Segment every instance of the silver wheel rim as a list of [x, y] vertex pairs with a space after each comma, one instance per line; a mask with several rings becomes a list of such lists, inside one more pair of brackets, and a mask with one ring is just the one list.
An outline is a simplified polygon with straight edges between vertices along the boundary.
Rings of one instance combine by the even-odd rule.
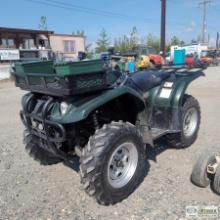
[[196, 108], [192, 107], [193, 108], [188, 109], [186, 113], [183, 121], [183, 126], [184, 134], [187, 138], [188, 137], [192, 136], [195, 132], [197, 128], [198, 120], [198, 110], [197, 112]]
[[108, 166], [108, 171], [107, 175], [109, 184], [114, 188], [121, 188], [127, 184], [130, 181], [134, 174], [136, 170], [138, 162], [138, 153], [136, 147], [133, 143], [129, 142], [122, 144], [118, 146], [112, 154], [109, 161]]

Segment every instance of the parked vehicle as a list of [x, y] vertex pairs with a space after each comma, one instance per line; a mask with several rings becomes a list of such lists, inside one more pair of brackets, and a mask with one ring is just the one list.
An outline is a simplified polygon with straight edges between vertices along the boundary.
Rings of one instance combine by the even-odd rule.
[[137, 67], [138, 70], [142, 70], [147, 69], [151, 67], [152, 67], [149, 56], [145, 55], [141, 55], [138, 60]]
[[171, 53], [169, 52], [167, 52], [165, 56], [165, 64], [168, 65], [172, 65], [173, 61], [171, 59]]
[[216, 59], [218, 62], [219, 64], [220, 62], [220, 50], [216, 50]]
[[213, 53], [211, 51], [205, 50], [207, 51], [202, 51], [201, 54], [201, 59], [200, 57], [201, 62], [207, 64], [207, 65], [211, 65], [213, 63], [214, 59]]
[[176, 45], [175, 46], [171, 46], [170, 53], [170, 57], [171, 63], [174, 59], [174, 56], [175, 50], [183, 50], [181, 49], [185, 50], [185, 53], [188, 57], [188, 55], [192, 55], [197, 54], [199, 59], [201, 56], [202, 51], [207, 50], [208, 50], [208, 44], [206, 43], [200, 43], [198, 44], [192, 44], [180, 46]]
[[200, 156], [198, 160], [194, 166], [191, 177], [192, 182], [197, 186], [205, 188], [206, 187], [211, 183], [213, 191], [219, 195], [220, 195], [220, 157], [219, 155], [208, 152], [205, 152]]
[[142, 55], [148, 56], [150, 61], [149, 65], [152, 67], [161, 67], [164, 63], [163, 57], [157, 53], [155, 49], [152, 47], [144, 45], [140, 45], [135, 48], [134, 47], [134, 52], [138, 54], [139, 57], [144, 56]]
[[20, 115], [25, 127], [24, 136], [25, 147], [30, 156], [43, 165], [51, 165], [60, 162], [72, 162], [75, 157], [80, 158], [80, 169], [81, 181], [86, 192], [97, 200], [101, 205], [110, 205], [121, 201], [131, 194], [139, 185], [143, 181], [148, 169], [148, 163], [146, 155], [146, 147], [154, 145], [154, 141], [163, 136], [171, 145], [180, 148], [190, 147], [197, 138], [200, 124], [200, 109], [198, 101], [193, 97], [185, 93], [189, 84], [197, 78], [204, 75], [202, 70], [172, 69], [150, 70], [137, 72], [130, 77], [119, 72], [109, 68], [108, 63], [100, 60], [65, 63], [53, 66], [50, 62], [36, 63], [16, 63], [15, 68], [16, 85], [22, 89], [31, 91], [22, 97], [22, 109]]
[[202, 51], [201, 56], [201, 62], [208, 65], [214, 66], [218, 66], [220, 61], [220, 55], [219, 51], [214, 49], [212, 49], [208, 50]]
[[189, 68], [201, 68], [206, 69], [209, 65], [208, 63], [204, 62], [203, 62], [199, 59], [197, 55], [196, 55], [190, 54], [192, 55], [187, 55], [185, 59], [185, 65]]
[[185, 59], [185, 64], [190, 68], [194, 68], [195, 66], [195, 60], [193, 55], [187, 55]]

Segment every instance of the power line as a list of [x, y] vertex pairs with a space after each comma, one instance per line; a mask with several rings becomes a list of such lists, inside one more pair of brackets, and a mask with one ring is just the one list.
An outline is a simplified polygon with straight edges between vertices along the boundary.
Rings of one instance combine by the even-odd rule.
[[55, 3], [52, 3], [40, 0], [24, 0], [32, 3], [34, 3], [39, 4], [47, 6], [50, 6], [62, 9], [70, 10], [70, 11], [74, 10], [80, 12], [96, 15], [108, 16], [106, 17], [110, 16], [109, 15], [98, 12], [100, 13], [95, 12], [97, 11], [89, 10], [91, 11], [87, 10], [86, 10], [82, 8], [73, 7], [67, 6], [64, 4], [63, 5]]
[[[141, 21], [142, 23], [146, 23], [145, 20], [149, 21], [149, 23], [155, 22], [155, 19], [151, 18], [143, 17], [136, 17], [123, 14], [116, 13], [107, 11], [84, 7], [83, 6], [75, 5], [68, 3], [61, 2], [53, 0], [23, 0], [25, 1], [37, 4], [54, 7], [67, 10], [86, 13], [91, 14], [108, 17], [112, 18], [114, 14], [114, 16], [118, 16], [123, 19], [124, 18], [128, 19], [137, 20]], [[186, 24], [181, 23], [174, 21], [176, 20], [168, 20], [171, 22], [177, 24], [184, 25], [188, 25]]]
[[[147, 19], [145, 17], [145, 19], [138, 17], [131, 16], [123, 14], [111, 12], [110, 11], [98, 10], [93, 8], [89, 8], [78, 5], [70, 4], [71, 3], [66, 3], [54, 0], [24, 0], [33, 3], [49, 6], [72, 11], [73, 10], [77, 12], [81, 12], [85, 13], [90, 14], [101, 16], [114, 18], [115, 17], [122, 19], [138, 20], [142, 22], [145, 22], [143, 21]], [[148, 21], [156, 21], [150, 18], [147, 18]]]
[[[130, 20], [135, 21], [135, 20], [141, 23], [147, 24], [147, 23], [151, 24], [154, 22], [155, 24], [155, 20], [154, 18], [140, 17], [131, 16], [114, 12], [111, 12], [106, 10], [102, 10], [91, 8], [86, 7], [69, 3], [65, 3], [57, 0], [23, 0], [31, 3], [33, 3], [47, 6], [51, 7], [55, 7], [61, 9], [72, 11], [85, 13], [94, 15], [101, 16], [109, 18], [118, 18], [124, 21]], [[179, 26], [188, 26], [188, 24], [187, 23], [177, 22], [176, 20], [168, 19], [168, 22], [170, 22]], [[171, 1], [174, 2], [174, 0]]]
[[112, 12], [103, 10], [93, 9], [95, 8], [90, 8], [82, 6], [69, 3], [66, 3], [54, 0], [45, 0], [43, 1], [54, 3], [61, 5], [65, 5], [66, 6], [75, 8], [80, 10], [84, 10], [90, 12], [90, 11], [95, 12], [102, 14], [117, 16], [121, 17], [130, 18], [135, 18], [135, 17], [123, 14]]
[[[88, 8], [82, 6], [65, 3], [53, 0], [23, 0], [25, 1], [37, 4], [64, 9], [71, 11], [81, 12], [101, 16], [112, 18], [113, 18], [113, 15], [121, 19], [124, 19], [137, 20], [142, 23], [146, 23], [146, 19], [151, 25], [154, 21], [155, 23], [155, 19], [151, 18], [143, 17], [137, 17], [121, 14], [107, 11]], [[178, 25], [184, 26], [188, 24], [185, 23], [176, 22], [176, 20], [170, 20], [169, 18], [169, 21]]]

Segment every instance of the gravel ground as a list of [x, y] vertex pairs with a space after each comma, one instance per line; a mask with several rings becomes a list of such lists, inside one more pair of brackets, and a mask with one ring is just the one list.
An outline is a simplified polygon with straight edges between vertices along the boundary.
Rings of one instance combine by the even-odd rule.
[[76, 172], [62, 164], [46, 167], [40, 166], [27, 155], [22, 144], [22, 135], [23, 127], [19, 119], [20, 99], [23, 92], [14, 87], [13, 83], [9, 82], [0, 83], [0, 220], [13, 219], [20, 219], [24, 220], [28, 219], [43, 219], [47, 220], [52, 219], [90, 220], [97, 219], [105, 220], [114, 219], [126, 220], [169, 219], [185, 219], [185, 207], [192, 205], [219, 205], [219, 197], [212, 192], [209, 187], [205, 189], [201, 189], [191, 184], [190, 180], [190, 176], [193, 164], [200, 154], [207, 149], [214, 151], [219, 150], [220, 140], [219, 136], [220, 124], [219, 112], [220, 106], [220, 89], [219, 85], [220, 81], [220, 69], [214, 67], [206, 70], [206, 77], [201, 78], [192, 83], [189, 89], [188, 93], [192, 94], [200, 101], [202, 112], [202, 123], [198, 139], [194, 145], [187, 149], [179, 150], [162, 147], [148, 150], [148, 155], [150, 163], [150, 170], [144, 181], [138, 189], [128, 198], [121, 203], [108, 207], [104, 207], [99, 205], [85, 194], [80, 184], [80, 177]]

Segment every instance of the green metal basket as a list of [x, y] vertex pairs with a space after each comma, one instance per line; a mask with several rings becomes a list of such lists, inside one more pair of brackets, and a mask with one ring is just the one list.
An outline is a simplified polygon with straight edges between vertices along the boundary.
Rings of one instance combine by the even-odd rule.
[[56, 74], [60, 76], [77, 75], [91, 74], [95, 72], [103, 72], [104, 70], [104, 61], [100, 60], [89, 60], [85, 61], [69, 62], [57, 64], [56, 63], [55, 68]]
[[48, 62], [35, 64], [31, 63], [19, 64], [21, 63], [16, 64], [15, 73], [16, 82], [16, 86], [29, 91], [47, 94], [57, 96], [74, 95], [86, 93], [104, 89], [108, 87], [107, 80], [107, 72], [104, 67], [104, 62], [100, 60], [92, 60], [90, 61], [83, 61], [67, 63], [60, 64], [56, 64], [54, 67], [56, 70], [55, 72], [53, 68], [53, 63]]
[[30, 62], [19, 62], [15, 63], [15, 70], [16, 74], [21, 75], [25, 75], [29, 73], [36, 73], [53, 74], [54, 72], [54, 68], [53, 61], [36, 61], [32, 62], [28, 61]]

